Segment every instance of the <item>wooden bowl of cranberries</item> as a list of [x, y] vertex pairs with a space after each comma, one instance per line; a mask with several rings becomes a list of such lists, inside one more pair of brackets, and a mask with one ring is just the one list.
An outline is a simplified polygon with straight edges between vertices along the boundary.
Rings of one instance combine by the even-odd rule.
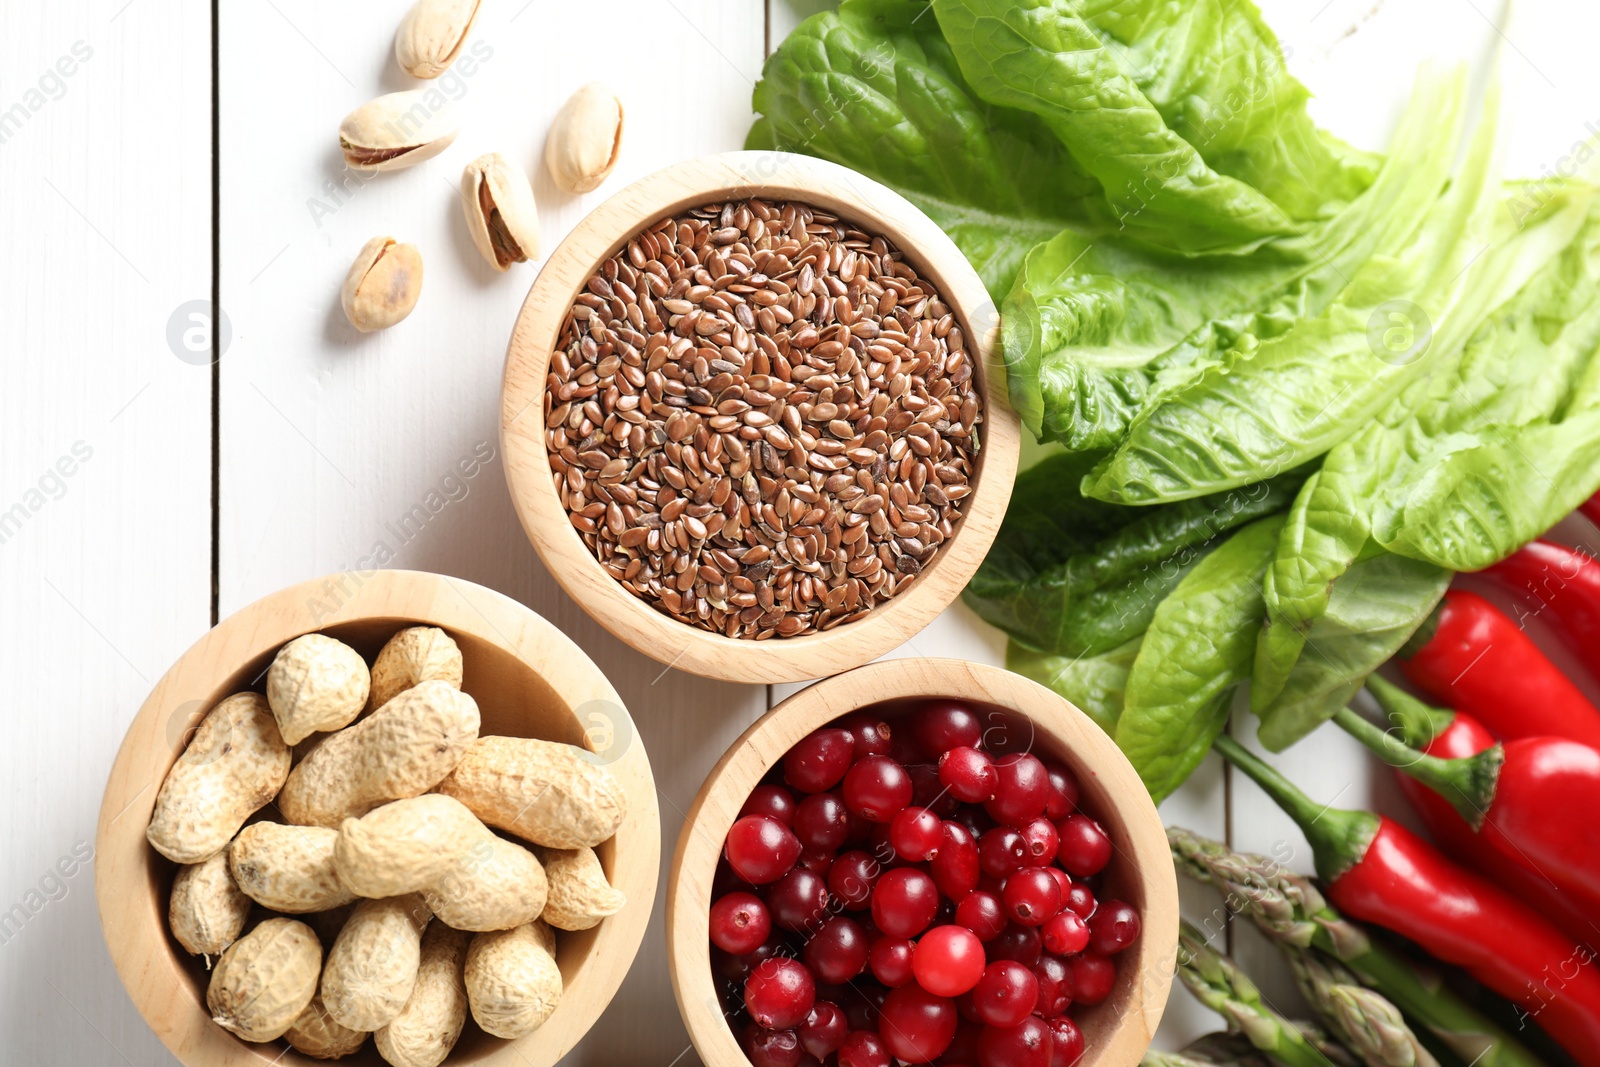
[[897, 1063], [1000, 1067], [1132, 1067], [1148, 1048], [1166, 1001], [1177, 949], [1177, 883], [1161, 822], [1146, 791], [1113, 742], [1081, 712], [1042, 686], [998, 668], [954, 660], [902, 659], [872, 664], [818, 683], [776, 706], [739, 739], [708, 776], [680, 835], [668, 889], [668, 940], [675, 992], [696, 1049], [710, 1067], [890, 1067]]

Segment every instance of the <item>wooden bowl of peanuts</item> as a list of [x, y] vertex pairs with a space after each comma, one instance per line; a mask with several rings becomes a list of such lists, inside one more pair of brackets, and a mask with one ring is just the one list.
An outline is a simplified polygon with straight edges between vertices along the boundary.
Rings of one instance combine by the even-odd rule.
[[[999, 760], [1027, 754], [1056, 765], [1073, 783], [1067, 818], [1094, 820], [1108, 842], [1095, 870], [1072, 873], [1100, 901], [1130, 904], [1142, 921], [1140, 933], [1111, 957], [1114, 972], [1096, 995], [1066, 1008], [1080, 1032], [1082, 1053], [1076, 1067], [1134, 1067], [1148, 1048], [1166, 1006], [1178, 945], [1178, 885], [1160, 816], [1133, 768], [1108, 736], [1077, 708], [1039, 684], [998, 667], [958, 660], [911, 657], [880, 661], [816, 683], [775, 706], [727, 749], [689, 808], [667, 878], [666, 925], [675, 996], [699, 1056], [710, 1067], [748, 1067], [753, 1008], [746, 982], [769, 956], [798, 958], [809, 970], [821, 960], [810, 947], [841, 944], [827, 927], [837, 922], [887, 927], [897, 905], [870, 899], [901, 863], [884, 835], [845, 841], [824, 874], [801, 859], [796, 869], [828, 887], [799, 925], [782, 918], [784, 886], [774, 868], [755, 889], [742, 881], [733, 827], [777, 809], [771, 793], [787, 797], [798, 834], [806, 793], [821, 785], [856, 818], [852, 778], [872, 760], [905, 760], [930, 756], [918, 716], [958, 709], [980, 746]], [[769, 939], [760, 951], [740, 959], [715, 946], [714, 901], [759, 892], [770, 902]], [[815, 997], [851, 1014], [850, 1031], [864, 1029], [854, 1013], [874, 994], [885, 993], [872, 966], [862, 966], [854, 978], [816, 978]], [[849, 734], [851, 768], [838, 786], [796, 781], [794, 756], [814, 775], [822, 762], [817, 749], [796, 749], [822, 733]], [[976, 840], [968, 835], [972, 883], [978, 880]], [[943, 878], [936, 860], [908, 868]], [[952, 791], [934, 780], [935, 806]], [[922, 938], [922, 930], [865, 936]], [[940, 818], [965, 818], [953, 803]], [[851, 877], [866, 891], [851, 900]], [[947, 835], [940, 846], [956, 852], [956, 840]], [[1033, 939], [1033, 962], [1041, 960], [1039, 939]], [[752, 795], [760, 786], [768, 793], [759, 805]], [[947, 1000], [944, 1011], [953, 1028], [955, 1015]], [[990, 949], [990, 960], [1014, 958]], [[977, 1062], [954, 1054], [951, 1062]], [[869, 865], [851, 868], [854, 857]]]
[[678, 163], [628, 186], [585, 218], [549, 256], [514, 326], [504, 373], [501, 431], [508, 482], [523, 527], [551, 573], [577, 602], [619, 638], [666, 664], [713, 678], [763, 683], [820, 677], [867, 663], [915, 635], [958, 596], [989, 548], [1009, 500], [1019, 450], [1019, 428], [993, 344], [999, 318], [978, 276], [940, 227], [896, 192], [834, 163], [781, 152], [737, 152]]
[[555, 1064], [584, 1036], [616, 994], [646, 933], [659, 877], [659, 813], [648, 757], [615, 690], [580, 648], [530, 609], [489, 589], [437, 574], [381, 570], [344, 573], [283, 589], [237, 612], [202, 637], [163, 677], [133, 720], [108, 780], [96, 837], [96, 893], [109, 952], [133, 1002], [178, 1060], [189, 1065], [309, 1064], [337, 1056], [352, 1064]]

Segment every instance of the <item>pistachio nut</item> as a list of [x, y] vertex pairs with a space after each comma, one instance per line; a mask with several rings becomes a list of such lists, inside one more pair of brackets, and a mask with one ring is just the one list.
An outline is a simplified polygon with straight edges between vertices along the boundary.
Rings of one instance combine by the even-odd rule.
[[393, 237], [382, 236], [369, 239], [347, 273], [341, 295], [341, 303], [350, 323], [363, 333], [389, 328], [406, 318], [416, 305], [421, 289], [423, 273], [421, 257], [415, 245], [398, 243]]
[[558, 187], [572, 193], [588, 192], [598, 187], [616, 166], [624, 125], [624, 111], [620, 100], [602, 84], [596, 82], [583, 86], [565, 103], [556, 116], [547, 137], [545, 157], [548, 169]]
[[427, 89], [386, 94], [368, 102], [347, 115], [340, 126], [340, 141], [346, 164], [356, 171], [373, 172], [403, 169], [437, 155], [452, 143], [458, 133], [458, 126], [448, 100], [439, 89]]
[[424, 79], [436, 78], [449, 68], [461, 50], [479, 13], [480, 0], [418, 0], [400, 24], [395, 41], [395, 54], [400, 67], [414, 77]]
[[523, 172], [513, 167], [499, 153], [489, 153], [468, 164], [463, 173], [461, 189], [463, 207], [469, 231], [478, 250], [491, 265], [503, 272], [513, 263], [539, 258], [540, 232], [537, 207], [530, 183]]

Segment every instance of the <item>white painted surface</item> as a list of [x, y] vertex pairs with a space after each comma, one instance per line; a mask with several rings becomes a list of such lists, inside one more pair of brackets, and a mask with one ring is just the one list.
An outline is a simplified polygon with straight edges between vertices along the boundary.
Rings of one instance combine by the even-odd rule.
[[[489, 3], [474, 37], [492, 51], [455, 85], [466, 125], [450, 151], [419, 169], [329, 191], [342, 176], [334, 132], [343, 113], [372, 95], [412, 86], [392, 63], [389, 36], [406, 0], [330, 5], [307, 0], [230, 0], [221, 10], [221, 292], [233, 338], [221, 362], [218, 605], [223, 615], [289, 582], [355, 565], [384, 545], [392, 564], [456, 574], [515, 595], [571, 632], [614, 679], [638, 721], [660, 782], [666, 854], [685, 808], [717, 754], [782, 691], [714, 684], [661, 668], [603, 633], [544, 574], [513, 519], [497, 460], [448, 483], [457, 462], [497, 447], [498, 382], [505, 341], [534, 269], [498, 276], [478, 261], [459, 222], [455, 186], [463, 162], [494, 149], [533, 171], [548, 249], [592, 206], [634, 177], [681, 158], [740, 146], [763, 53], [823, 0], [614, 0]], [[151, 682], [207, 626], [211, 590], [211, 371], [178, 360], [165, 342], [169, 315], [211, 289], [209, 12], [204, 4], [81, 0], [0, 10], [0, 113], [24, 101], [29, 118], [0, 144], [0, 515], [23, 503], [26, 519], [0, 545], [0, 673], [10, 682], [0, 738], [7, 830], [0, 838], [0, 909], [42, 904], [0, 947], [0, 1062], [170, 1064], [126, 999], [102, 948], [87, 867], [57, 884], [47, 874], [92, 834], [100, 791], [116, 744]], [[1488, 0], [1271, 0], [1264, 6], [1314, 93], [1318, 119], [1355, 142], [1381, 148], [1417, 62], [1429, 54], [1465, 57], [1481, 70], [1500, 41], [1513, 171], [1538, 175], [1587, 134], [1600, 73], [1587, 55], [1600, 15], [1560, 0], [1526, 0], [1500, 38]], [[576, 198], [556, 193], [538, 163], [547, 122], [571, 90], [600, 77], [624, 97], [630, 121], [620, 168], [599, 192]], [[659, 922], [621, 998], [570, 1062], [693, 1063], [667, 986]], [[428, 269], [422, 302], [411, 319], [386, 335], [359, 337], [344, 324], [335, 299], [347, 265], [366, 238], [385, 231], [419, 244]], [[1257, 850], [1305, 845], [1249, 783], [1228, 784], [1214, 758], [1162, 810], [1167, 819]], [[1326, 729], [1275, 761], [1318, 798], [1400, 811], [1387, 784], [1343, 735]], [[1002, 660], [1002, 642], [959, 606], [897, 653]], [[1179, 991], [1161, 1033], [1164, 1046], [1216, 1027], [1216, 1021]], [[395, 533], [398, 520], [436, 489], [448, 501], [415, 536]], [[1273, 973], [1271, 951], [1245, 937], [1235, 947], [1252, 972]], [[93, 53], [67, 77], [38, 80], [81, 40]], [[47, 472], [80, 441], [92, 453], [57, 482]], [[1265, 983], [1273, 1001], [1292, 1011], [1294, 997], [1282, 979]], [[1187, 910], [1199, 917], [1215, 902], [1186, 887]]]

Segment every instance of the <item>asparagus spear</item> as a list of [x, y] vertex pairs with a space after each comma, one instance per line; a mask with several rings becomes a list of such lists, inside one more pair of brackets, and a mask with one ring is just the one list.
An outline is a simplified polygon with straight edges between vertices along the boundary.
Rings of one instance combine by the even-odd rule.
[[1269, 858], [1232, 853], [1226, 846], [1178, 828], [1168, 828], [1169, 843], [1179, 869], [1222, 890], [1228, 911], [1249, 916], [1267, 936], [1284, 945], [1316, 948], [1347, 965], [1365, 985], [1381, 993], [1435, 1035], [1443, 1045], [1473, 1067], [1546, 1067], [1545, 1063], [1444, 984], [1436, 975], [1417, 968], [1330, 907], [1310, 878], [1293, 873]]
[[1293, 1023], [1265, 1005], [1258, 989], [1230, 958], [1212, 948], [1198, 929], [1184, 920], [1180, 925], [1178, 978], [1200, 1002], [1220, 1014], [1232, 1026], [1240, 1030], [1252, 1045], [1281, 1067], [1354, 1067], [1357, 1061], [1313, 1026]]
[[1322, 955], [1313, 949], [1282, 945], [1301, 992], [1334, 1033], [1370, 1067], [1438, 1067], [1438, 1062], [1416, 1037], [1395, 1005], [1379, 993], [1361, 986], [1353, 973], [1343, 965]]

